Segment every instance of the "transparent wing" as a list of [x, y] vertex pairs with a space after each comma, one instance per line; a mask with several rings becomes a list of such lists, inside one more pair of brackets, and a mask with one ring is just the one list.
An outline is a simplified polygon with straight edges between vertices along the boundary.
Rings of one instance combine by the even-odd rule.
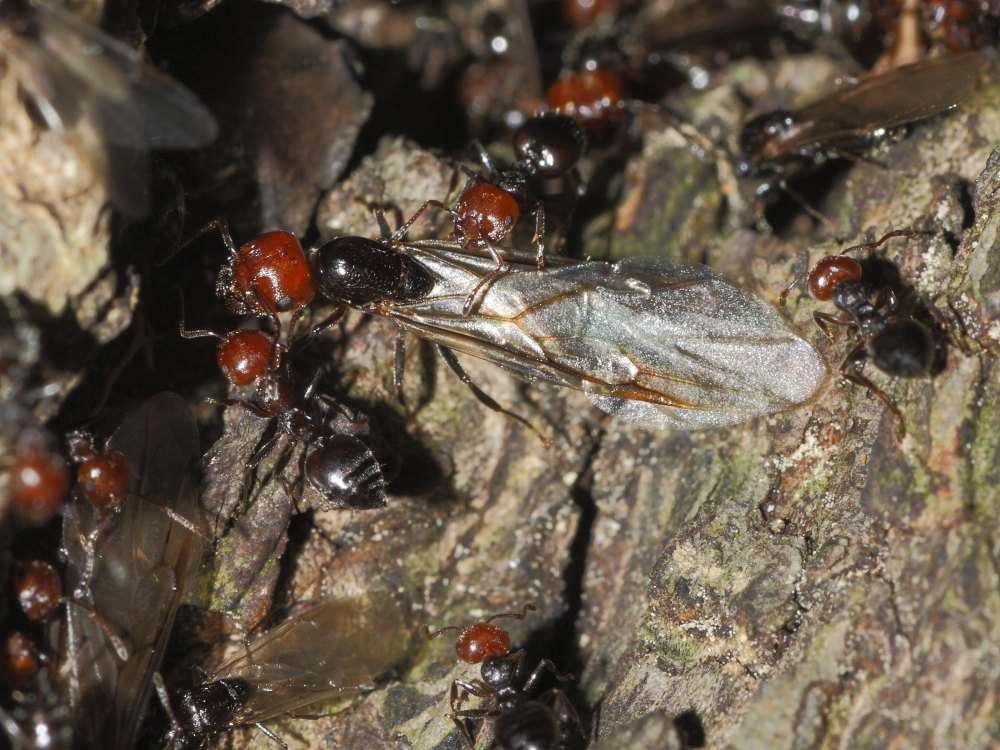
[[16, 57], [31, 63], [24, 73], [32, 94], [46, 99], [47, 109], [57, 118], [47, 123], [54, 127], [71, 127], [82, 112], [101, 112], [105, 133], [110, 143], [133, 148], [191, 148], [205, 145], [216, 136], [217, 130], [213, 116], [196, 97], [182, 85], [143, 61], [140, 55], [123, 43], [76, 18], [71, 14], [44, 1], [4, 0], [5, 3], [26, 6], [22, 12], [32, 14], [31, 22], [21, 26], [21, 33], [12, 33], [8, 43]]
[[[152, 673], [157, 669], [181, 599], [192, 583], [203, 553], [201, 538], [170, 519], [158, 506], [141, 498], [156, 500], [197, 523], [198, 501], [195, 475], [200, 454], [197, 429], [186, 403], [176, 394], [164, 393], [151, 398], [121, 424], [110, 445], [125, 454], [130, 470], [130, 493], [120, 510], [97, 536], [97, 556], [92, 579], [79, 598], [80, 606], [69, 606], [64, 672], [76, 716], [94, 747], [131, 748], [152, 688]], [[64, 544], [67, 554], [68, 582], [72, 590], [81, 584], [87, 551], [79, 539], [94, 530], [97, 521], [88, 502], [77, 500], [69, 507], [64, 524]]]
[[792, 151], [803, 145], [814, 142], [856, 136], [881, 128], [894, 128], [941, 112], [959, 104], [973, 94], [978, 78], [988, 63], [986, 57], [978, 53], [966, 53], [919, 61], [864, 80], [856, 85], [837, 92], [799, 110], [794, 117], [800, 128], [783, 144], [786, 150]]
[[402, 326], [436, 343], [495, 363], [528, 381], [542, 380], [583, 390], [596, 405], [608, 412], [648, 426], [692, 429], [730, 424], [793, 406], [810, 398], [827, 376], [826, 364], [812, 346], [789, 328], [776, 309], [706, 267], [653, 258], [634, 258], [614, 263], [574, 263], [538, 272], [532, 265], [518, 263], [491, 284], [470, 316], [461, 315], [465, 298], [491, 262], [466, 253], [411, 246], [410, 252], [439, 279], [431, 296], [410, 304], [390, 306], [388, 314]]
[[244, 722], [262, 721], [331, 697], [363, 691], [374, 678], [401, 662], [407, 651], [412, 633], [402, 608], [393, 596], [386, 592], [368, 592], [361, 596], [327, 598], [251, 642], [249, 651], [226, 663], [213, 673], [212, 679], [242, 678], [254, 686], [254, 693], [240, 713]]
[[104, 181], [115, 204], [130, 215], [142, 215], [148, 198], [148, 167], [146, 153], [150, 148], [192, 148], [205, 145], [216, 137], [217, 127], [213, 116], [188, 89], [144, 62], [134, 50], [68, 13], [41, 0], [2, 0], [1, 44], [23, 88], [31, 95], [37, 110], [50, 128], [69, 132], [96, 174]]

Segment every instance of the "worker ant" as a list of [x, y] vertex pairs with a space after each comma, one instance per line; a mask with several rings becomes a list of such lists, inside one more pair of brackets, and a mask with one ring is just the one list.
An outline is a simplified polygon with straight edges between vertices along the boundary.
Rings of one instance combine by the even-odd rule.
[[[919, 297], [914, 287], [908, 286], [899, 291], [887, 285], [877, 289], [860, 262], [850, 257], [850, 253], [875, 249], [893, 237], [912, 236], [911, 230], [896, 230], [886, 234], [877, 241], [864, 243], [847, 248], [838, 254], [823, 258], [814, 265], [807, 275], [798, 277], [782, 292], [779, 303], [784, 304], [791, 289], [804, 279], [808, 294], [818, 301], [831, 301], [843, 316], [817, 311], [813, 315], [815, 322], [826, 335], [832, 339], [832, 327], [842, 327], [858, 334], [859, 340], [842, 361], [840, 372], [845, 379], [868, 388], [890, 411], [897, 422], [900, 438], [906, 433], [902, 415], [892, 398], [861, 372], [865, 363], [869, 361], [888, 375], [909, 378], [925, 376], [932, 371], [939, 350], [933, 331], [917, 317]], [[937, 319], [940, 314], [928, 306], [927, 311]]]

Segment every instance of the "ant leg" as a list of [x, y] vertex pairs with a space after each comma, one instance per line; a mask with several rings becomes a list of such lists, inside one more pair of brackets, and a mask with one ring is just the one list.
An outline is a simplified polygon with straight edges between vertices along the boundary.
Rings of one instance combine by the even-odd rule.
[[84, 567], [80, 580], [73, 593], [74, 598], [81, 599], [90, 592], [90, 585], [92, 581], [98, 555], [96, 547], [99, 536], [107, 527], [114, 514], [110, 513], [98, 519], [93, 529], [85, 535], [81, 535], [79, 541], [86, 554]]
[[835, 231], [835, 227], [832, 221], [809, 203], [807, 199], [783, 180], [779, 186], [811, 217], [823, 224], [831, 233]]
[[545, 271], [544, 248], [542, 241], [545, 232], [545, 218], [544, 205], [541, 201], [537, 201], [535, 207], [536, 222], [535, 229], [535, 233], [532, 241], [536, 246], [536, 262], [539, 271]]
[[241, 399], [234, 399], [230, 398], [222, 399], [216, 399], [212, 397], [206, 397], [206, 402], [216, 406], [227, 407], [238, 406], [248, 411], [255, 416], [261, 418], [270, 418], [272, 415], [251, 402]]
[[152, 679], [161, 705], [168, 717], [171, 728], [169, 739], [173, 740], [180, 734], [182, 728], [173, 710], [169, 696], [162, 675], [157, 671], [153, 673]]
[[185, 317], [183, 292], [179, 290], [179, 333], [183, 338], [188, 339], [211, 337], [221, 339], [224, 337], [214, 331], [203, 329], [189, 330], [185, 328]]
[[482, 144], [477, 141], [472, 144], [472, 149], [476, 152], [476, 156], [479, 162], [486, 172], [491, 175], [496, 173], [498, 171], [495, 164]]
[[372, 213], [379, 228], [380, 236], [385, 240], [391, 240], [393, 236], [385, 216], [385, 209], [380, 205], [364, 201], [360, 201], [366, 205]]
[[439, 344], [437, 347], [444, 361], [463, 383], [467, 385], [480, 403], [492, 410], [501, 413], [510, 418], [514, 419], [524, 425], [533, 432], [542, 442], [547, 447], [551, 446], [551, 442], [525, 418], [504, 408], [475, 384], [464, 370], [452, 351]]
[[[490, 691], [483, 685], [459, 679], [452, 682], [450, 696], [451, 717], [456, 727], [465, 740], [469, 748], [476, 746], [465, 720], [468, 719], [480, 719], [490, 715], [491, 710], [487, 708], [468, 709], [462, 710], [456, 708], [456, 704], [460, 704], [469, 694], [485, 699], [491, 697]], [[458, 691], [460, 686], [465, 694], [459, 698]]]
[[262, 724], [255, 721], [254, 726], [279, 746], [283, 750], [287, 750], [287, 744], [280, 739], [275, 733], [268, 729]]
[[214, 541], [210, 536], [200, 529], [190, 520], [157, 499], [136, 493], [131, 493], [141, 500], [148, 503], [161, 511], [174, 522], [208, 542]]
[[403, 383], [405, 367], [405, 351], [406, 347], [405, 342], [404, 333], [402, 329], [398, 329], [396, 335], [394, 346], [393, 379], [393, 383], [397, 398], [401, 405], [408, 411], [403, 390]]
[[169, 261], [177, 254], [200, 237], [209, 232], [215, 230], [219, 232], [223, 241], [232, 257], [237, 257], [238, 251], [232, 239], [226, 218], [221, 217], [217, 217], [183, 240], [155, 263], [157, 267], [162, 265]]
[[897, 433], [900, 440], [906, 435], [905, 421], [902, 414], [892, 398], [867, 377], [861, 373], [861, 368], [868, 357], [863, 340], [850, 352], [842, 363], [840, 369], [841, 376], [846, 380], [866, 388], [884, 404], [897, 424]]
[[323, 368], [318, 368], [310, 380], [309, 384], [303, 393], [302, 399], [303, 403], [307, 403], [312, 398], [317, 387], [323, 371]]
[[574, 679], [573, 675], [564, 675], [560, 673], [554, 663], [548, 659], [542, 659], [523, 684], [522, 690], [526, 692], [530, 691], [536, 684], [546, 670], [550, 671], [556, 679], [561, 682], [570, 681]]
[[453, 208], [440, 201], [433, 199], [429, 199], [424, 202], [413, 215], [394, 232], [389, 239], [393, 241], [402, 241], [408, 230], [417, 220], [420, 216], [424, 214], [428, 207], [434, 207], [450, 214], [454, 218], [458, 218]]
[[130, 652], [123, 639], [114, 631], [109, 623], [91, 606], [75, 599], [64, 599], [67, 609], [67, 618], [72, 620], [71, 608], [76, 607], [83, 611], [102, 631], [114, 650], [117, 656], [122, 662], [126, 662], [130, 656]]
[[338, 323], [347, 311], [347, 304], [339, 304], [329, 316], [316, 325], [308, 332], [291, 344], [296, 347], [308, 345], [318, 334]]
[[817, 311], [813, 313], [815, 323], [831, 341], [835, 339], [831, 330], [834, 327], [842, 327], [849, 328], [855, 325], [853, 320], [845, 317], [841, 317], [828, 313]]
[[462, 312], [463, 316], [468, 316], [481, 290], [499, 276], [507, 272], [509, 268], [507, 264], [494, 245], [488, 241], [484, 240], [484, 243], [492, 258], [497, 265], [477, 283], [466, 299]]

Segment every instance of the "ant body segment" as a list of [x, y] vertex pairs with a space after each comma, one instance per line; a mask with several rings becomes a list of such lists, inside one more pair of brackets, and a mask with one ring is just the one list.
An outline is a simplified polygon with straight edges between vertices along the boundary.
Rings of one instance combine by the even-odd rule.
[[[909, 378], [919, 377], [929, 374], [934, 364], [937, 349], [935, 339], [929, 327], [914, 317], [916, 290], [910, 285], [899, 294], [889, 286], [875, 291], [863, 272], [862, 264], [847, 255], [852, 252], [875, 249], [891, 238], [912, 235], [910, 230], [896, 230], [886, 234], [878, 240], [849, 247], [836, 255], [826, 257], [817, 262], [806, 276], [796, 278], [780, 295], [780, 302], [783, 306], [792, 288], [804, 279], [809, 295], [819, 301], [831, 301], [842, 314], [838, 315], [817, 311], [813, 315], [816, 324], [832, 340], [832, 327], [842, 327], [858, 333], [860, 339], [843, 360], [839, 371], [845, 379], [868, 388], [890, 411], [897, 423], [900, 437], [905, 434], [904, 418], [892, 398], [860, 372], [867, 360], [888, 375]], [[874, 291], [874, 301], [869, 300]]]
[[30, 445], [17, 456], [11, 469], [10, 494], [11, 503], [20, 518], [31, 524], [41, 524], [50, 518], [61, 507], [69, 487], [69, 473], [66, 461], [60, 454], [41, 445]]

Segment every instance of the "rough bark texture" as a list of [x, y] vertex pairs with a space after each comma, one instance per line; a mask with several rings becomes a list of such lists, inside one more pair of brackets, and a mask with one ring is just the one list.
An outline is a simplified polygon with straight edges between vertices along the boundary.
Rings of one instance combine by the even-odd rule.
[[[608, 419], [578, 393], [517, 383], [487, 364], [463, 360], [474, 380], [501, 403], [524, 415], [553, 443], [549, 448], [513, 420], [484, 409], [425, 346], [409, 341], [406, 391], [412, 419], [395, 403], [392, 381], [393, 326], [354, 314], [317, 344], [316, 357], [336, 362], [337, 396], [365, 412], [398, 469], [385, 510], [358, 512], [332, 509], [290, 519], [298, 508], [280, 481], [256, 488], [251, 511], [237, 516], [200, 598], [251, 626], [273, 607], [366, 587], [394, 589], [416, 620], [437, 628], [535, 604], [527, 619], [505, 623], [534, 660], [546, 656], [579, 679], [569, 692], [602, 747], [657, 750], [696, 745], [700, 734], [712, 748], [990, 748], [1000, 743], [1000, 555], [994, 542], [1000, 503], [1000, 370], [1000, 151], [1000, 87], [988, 83], [967, 106], [914, 126], [909, 136], [857, 164], [824, 207], [839, 241], [781, 240], [743, 228], [737, 216], [745, 207], [727, 167], [692, 153], [691, 144], [651, 117], [613, 215], [585, 216], [585, 253], [603, 257], [639, 254], [705, 259], [769, 300], [817, 258], [899, 227], [922, 232], [876, 250], [955, 324], [943, 367], [932, 377], [895, 381], [869, 367], [869, 375], [899, 404], [907, 430], [901, 440], [891, 414], [864, 388], [831, 380], [811, 404], [729, 429], [696, 433], [652, 432]], [[271, 726], [290, 747], [457, 749], [463, 744], [449, 716], [448, 691], [453, 679], [475, 677], [475, 668], [458, 664], [448, 637], [428, 642], [415, 634], [409, 662], [345, 710], [316, 718], [281, 719]], [[391, 202], [407, 217], [426, 199], [448, 196], [451, 167], [402, 139], [387, 139], [318, 207], [319, 234], [377, 234], [371, 215], [353, 199]], [[235, 407], [226, 414], [225, 434], [205, 460], [205, 503], [214, 513], [237, 506], [247, 486], [245, 464], [265, 423]], [[732, 132], [741, 111], [733, 88], [765, 76], [759, 64], [742, 64], [690, 106], [709, 137]], [[16, 281], [15, 286], [54, 315], [95, 318], [73, 295], [102, 288], [82, 265], [57, 292]], [[812, 324], [812, 311], [826, 308], [795, 292], [786, 314], [818, 344], [834, 371], [849, 343], [828, 341]], [[21, 197], [0, 193], [0, 214], [45, 223], [62, 220]], [[53, 243], [3, 235], [2, 257], [47, 257]], [[81, 213], [93, 234], [82, 246], [106, 246], [107, 223], [88, 208]], [[252, 729], [236, 731], [235, 746], [270, 748], [272, 741]], [[432, 212], [416, 232], [450, 232], [448, 216]], [[790, 60], [766, 80], [809, 68]], [[3, 79], [1, 113], [17, 98]], [[115, 303], [123, 306], [134, 288], [120, 282]], [[280, 450], [257, 467], [259, 477], [281, 458]], [[91, 333], [101, 344], [114, 334]]]

